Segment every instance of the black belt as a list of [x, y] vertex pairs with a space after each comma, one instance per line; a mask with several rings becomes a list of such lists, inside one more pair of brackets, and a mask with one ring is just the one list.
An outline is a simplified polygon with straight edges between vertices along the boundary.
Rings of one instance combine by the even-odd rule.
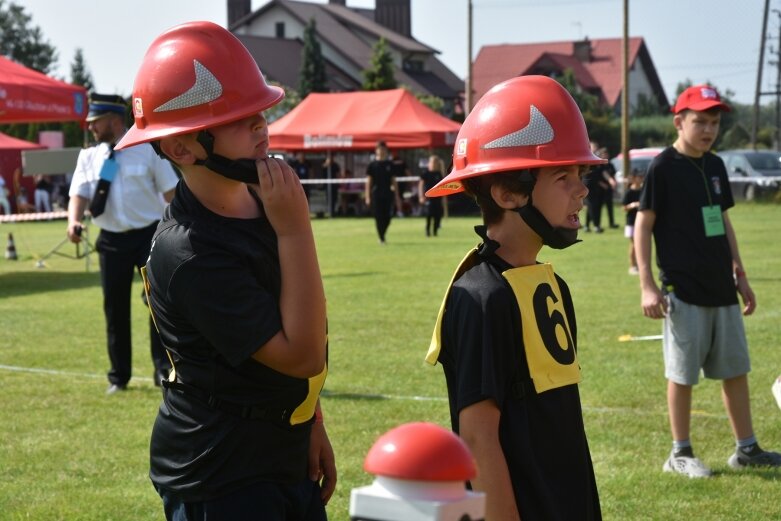
[[194, 398], [211, 408], [231, 415], [250, 420], [280, 422], [286, 425], [290, 425], [291, 410], [247, 404], [243, 404], [222, 399], [195, 387], [175, 382], [170, 382], [164, 379], [161, 384], [166, 390], [173, 391], [185, 396]]

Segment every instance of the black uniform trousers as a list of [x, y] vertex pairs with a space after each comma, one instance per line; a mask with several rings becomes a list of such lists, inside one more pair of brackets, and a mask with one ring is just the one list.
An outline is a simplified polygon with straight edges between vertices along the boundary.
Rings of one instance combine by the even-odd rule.
[[[101, 230], [95, 245], [99, 255], [103, 303], [106, 325], [108, 353], [111, 364], [108, 379], [111, 384], [124, 385], [130, 380], [132, 367], [131, 318], [131, 288], [135, 272], [146, 264], [150, 251], [152, 238], [157, 226], [157, 221], [146, 227], [118, 233]], [[169, 371], [170, 365], [159, 335], [149, 315], [151, 354], [155, 369]]]
[[392, 219], [394, 201], [392, 195], [387, 196], [383, 195], [381, 196], [373, 196], [372, 202], [377, 232], [380, 240], [384, 242], [386, 233]]

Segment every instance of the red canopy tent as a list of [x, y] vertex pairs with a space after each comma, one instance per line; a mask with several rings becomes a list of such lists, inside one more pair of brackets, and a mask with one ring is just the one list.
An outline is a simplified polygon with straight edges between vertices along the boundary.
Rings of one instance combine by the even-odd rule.
[[[15, 62], [0, 55], [0, 124], [74, 121], [83, 122], [88, 112], [87, 93], [84, 87], [73, 85], [53, 78]], [[21, 165], [21, 150], [46, 147], [2, 134], [0, 134], [0, 172], [9, 188], [14, 185], [14, 193], [21, 182], [30, 193], [33, 186], [32, 178], [14, 179], [14, 173]]]
[[338, 93], [312, 93], [290, 112], [278, 120], [269, 125], [270, 148], [274, 150], [296, 151], [309, 150], [353, 151], [374, 149], [378, 140], [384, 140], [390, 149], [407, 148], [431, 148], [452, 146], [460, 128], [460, 124], [442, 116], [425, 106], [410, 93], [402, 88], [393, 90]]
[[86, 91], [83, 87], [69, 84], [28, 68], [4, 57], [0, 56], [0, 124], [15, 123], [51, 122], [68, 121], [84, 121], [87, 113], [87, 102]]
[[[39, 144], [16, 138], [0, 132], [0, 176], [2, 176], [5, 182], [5, 188], [14, 195], [18, 195], [19, 186], [23, 184], [30, 195], [34, 187], [33, 179], [22, 179], [20, 174], [21, 160], [21, 150], [43, 149], [47, 147]], [[16, 197], [9, 197], [12, 208], [16, 208]]]
[[36, 143], [31, 142], [10, 136], [1, 132], [0, 133], [0, 151], [9, 150], [17, 150], [40, 149], [46, 148], [46, 146]]

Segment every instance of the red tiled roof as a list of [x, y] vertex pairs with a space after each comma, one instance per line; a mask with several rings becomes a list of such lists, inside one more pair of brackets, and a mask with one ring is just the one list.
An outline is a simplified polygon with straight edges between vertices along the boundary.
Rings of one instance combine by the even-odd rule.
[[[503, 81], [520, 75], [532, 73], [536, 67], [543, 66], [546, 59], [550, 61], [548, 66], [555, 65], [556, 69], [572, 68], [578, 83], [585, 89], [601, 89], [603, 100], [614, 107], [620, 98], [622, 81], [621, 70], [622, 38], [591, 39], [591, 61], [581, 62], [574, 55], [575, 41], [566, 41], [526, 44], [513, 44], [491, 45], [482, 47], [473, 65], [473, 87], [475, 91], [475, 101], [494, 85]], [[644, 43], [642, 37], [632, 37], [629, 42], [629, 67], [633, 66]]]

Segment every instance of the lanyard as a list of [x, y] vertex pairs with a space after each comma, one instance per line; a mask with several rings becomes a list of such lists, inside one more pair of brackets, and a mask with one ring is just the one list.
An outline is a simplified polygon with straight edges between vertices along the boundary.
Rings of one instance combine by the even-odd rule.
[[709, 206], [713, 206], [712, 198], [711, 195], [705, 172], [705, 161], [706, 155], [703, 155], [702, 160], [702, 167], [696, 163], [693, 159], [688, 156], [684, 154], [680, 154], [684, 157], [700, 172], [705, 185], [708, 202]]

